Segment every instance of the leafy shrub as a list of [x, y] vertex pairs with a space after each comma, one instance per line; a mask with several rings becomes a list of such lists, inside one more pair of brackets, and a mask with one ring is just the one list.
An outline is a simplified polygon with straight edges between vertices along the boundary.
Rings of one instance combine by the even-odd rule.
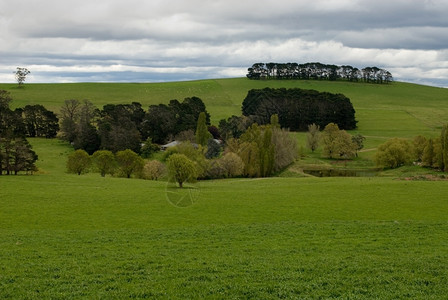
[[413, 154], [412, 148], [409, 142], [402, 138], [394, 138], [389, 140], [385, 143], [379, 146], [376, 154], [374, 158], [376, 165], [388, 168], [396, 168], [411, 163], [413, 159]]
[[146, 162], [146, 163], [143, 168], [142, 175], [143, 179], [154, 180], [159, 180], [157, 179], [164, 175], [166, 169], [165, 165], [161, 162], [156, 160], [151, 160], [153, 161]]

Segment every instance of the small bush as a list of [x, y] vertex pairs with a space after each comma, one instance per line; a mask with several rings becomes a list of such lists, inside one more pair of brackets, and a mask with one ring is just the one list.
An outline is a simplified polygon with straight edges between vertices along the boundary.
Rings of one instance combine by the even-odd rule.
[[152, 180], [157, 180], [165, 174], [166, 170], [166, 168], [164, 164], [159, 161], [155, 160], [154, 160], [147, 162], [144, 167], [142, 173], [143, 178], [145, 179]]

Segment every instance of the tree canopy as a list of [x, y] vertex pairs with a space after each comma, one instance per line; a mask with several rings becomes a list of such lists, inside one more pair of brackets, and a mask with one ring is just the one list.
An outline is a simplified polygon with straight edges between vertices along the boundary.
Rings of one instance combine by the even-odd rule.
[[182, 188], [184, 182], [188, 182], [195, 181], [197, 177], [196, 168], [194, 162], [189, 159], [188, 157], [183, 154], [175, 153], [170, 156], [167, 161], [168, 170], [170, 179], [178, 183], [180, 188]]
[[393, 81], [393, 76], [389, 71], [376, 67], [366, 67], [361, 70], [355, 67], [345, 65], [343, 66], [324, 64], [317, 62], [301, 64], [295, 63], [255, 63], [248, 69], [247, 78], [256, 80], [263, 79], [291, 79], [314, 80], [328, 80], [332, 81], [337, 80], [345, 80], [355, 82], [359, 81], [371, 83], [389, 83]]
[[14, 72], [17, 83], [18, 83], [19, 87], [22, 87], [26, 79], [26, 76], [31, 73], [27, 68], [19, 67], [17, 67], [15, 72]]
[[181, 132], [189, 130], [195, 130], [197, 126], [197, 121], [201, 112], [205, 112], [205, 119], [206, 125], [210, 125], [210, 115], [207, 111], [205, 105], [201, 99], [197, 97], [192, 97], [190, 98], [185, 98], [182, 103], [177, 100], [171, 100], [168, 105], [163, 104], [155, 105], [151, 105], [145, 115], [142, 126], [143, 134], [145, 136], [149, 136], [156, 143], [164, 143]]
[[13, 111], [9, 108], [9, 104], [12, 100], [9, 93], [3, 90], [0, 90], [0, 175], [4, 173], [7, 175], [16, 174], [21, 171], [32, 172], [36, 170], [35, 161], [37, 160], [37, 156], [26, 138], [26, 127], [21, 112], [17, 110]]
[[247, 116], [260, 125], [268, 124], [272, 115], [277, 114], [282, 128], [288, 128], [293, 131], [306, 131], [309, 125], [313, 123], [323, 128], [330, 123], [335, 123], [342, 129], [348, 130], [356, 128], [355, 111], [349, 98], [341, 94], [334, 94], [326, 92], [321, 92], [296, 88], [291, 89], [279, 88], [281, 89], [268, 88], [263, 89], [253, 89], [249, 91], [243, 102], [242, 108], [243, 115]]
[[78, 149], [72, 153], [68, 156], [66, 165], [68, 173], [73, 173], [79, 175], [83, 174], [88, 172], [91, 165], [91, 158], [87, 152], [81, 149]]

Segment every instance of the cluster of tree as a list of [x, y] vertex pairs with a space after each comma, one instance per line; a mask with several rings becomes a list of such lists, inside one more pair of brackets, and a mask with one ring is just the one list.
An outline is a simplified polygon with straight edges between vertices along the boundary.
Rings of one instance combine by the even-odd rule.
[[[277, 115], [273, 116], [270, 124], [262, 126], [253, 123], [239, 138], [230, 138], [225, 147], [217, 143], [211, 134], [203, 128], [207, 125], [204, 111], [199, 117], [197, 122], [195, 136], [197, 144], [186, 141], [168, 149], [164, 155], [163, 162], [155, 160], [146, 161], [134, 151], [127, 149], [114, 153], [109, 150], [99, 150], [90, 155], [84, 150], [79, 149], [70, 154], [67, 161], [67, 171], [79, 175], [91, 171], [96, 171], [103, 176], [109, 174], [128, 178], [132, 177], [156, 180], [162, 176], [168, 175], [169, 179], [178, 183], [181, 188], [184, 182], [200, 179], [224, 178], [244, 176], [249, 177], [260, 177], [269, 176], [281, 170], [293, 162], [297, 156], [297, 141], [291, 137], [288, 130], [280, 128]], [[210, 148], [215, 148], [211, 152]]]
[[448, 171], [448, 125], [444, 125], [442, 129], [440, 136], [435, 138], [428, 138], [420, 136], [415, 137], [412, 142], [402, 138], [394, 138], [379, 146], [375, 157], [375, 161], [378, 166], [389, 168], [396, 168], [401, 166], [410, 164], [415, 162], [425, 167], [437, 169], [444, 171]]
[[145, 168], [147, 168], [144, 159], [132, 150], [128, 149], [116, 152], [115, 154], [109, 150], [99, 150], [90, 155], [85, 150], [79, 149], [70, 154], [67, 159], [67, 172], [80, 175], [91, 171], [99, 173], [103, 178], [108, 174], [115, 176], [130, 178], [134, 176], [138, 178], [145, 178]]
[[359, 134], [352, 136], [344, 130], [339, 129], [338, 124], [331, 123], [326, 126], [322, 132], [320, 132], [320, 126], [315, 124], [308, 125], [307, 140], [307, 147], [313, 152], [320, 146], [322, 146], [322, 156], [333, 159], [352, 159], [356, 157], [359, 150], [363, 149], [363, 143], [366, 138]]
[[196, 129], [198, 117], [201, 112], [205, 112], [206, 124], [210, 125], [210, 116], [206, 109], [205, 105], [201, 99], [197, 97], [192, 97], [190, 98], [185, 98], [182, 103], [176, 100], [171, 100], [168, 105], [163, 104], [155, 105], [151, 105], [145, 117], [144, 123], [144, 127], [148, 136], [152, 138], [153, 142], [158, 143], [163, 143], [171, 139], [181, 132]]
[[176, 100], [171, 100], [169, 104], [151, 105], [146, 113], [139, 102], [117, 105], [109, 104], [104, 106], [102, 110], [95, 108], [93, 104], [87, 100], [82, 101], [76, 100], [66, 100], [61, 109], [61, 126], [60, 137], [72, 143], [75, 149], [82, 149], [91, 154], [100, 149], [115, 152], [127, 149], [140, 153], [145, 150], [141, 146], [156, 143], [164, 143], [180, 133], [197, 128], [196, 123], [200, 113], [204, 111], [206, 121], [209, 125], [210, 117], [201, 99], [196, 97], [185, 98], [183, 102]]
[[0, 93], [0, 175], [4, 174], [8, 175], [13, 174], [17, 174], [22, 171], [28, 172], [32, 172], [37, 170], [35, 163], [37, 156], [26, 138], [26, 126], [20, 110], [12, 111], [9, 106], [9, 104], [12, 100], [8, 92], [1, 90]]
[[[255, 123], [250, 126], [239, 138], [229, 138], [222, 152], [217, 152], [217, 156], [207, 158], [208, 148], [200, 145], [196, 147], [189, 142], [185, 142], [175, 147], [168, 150], [165, 155], [170, 176], [181, 185], [180, 176], [186, 180], [194, 180], [198, 178], [225, 178], [242, 176], [247, 177], [263, 177], [270, 176], [274, 173], [283, 169], [294, 161], [297, 157], [298, 152], [296, 140], [290, 136], [289, 131], [285, 129], [281, 129], [278, 122], [278, 116], [274, 115], [270, 124], [261, 126]], [[173, 167], [183, 165], [187, 169], [194, 170], [194, 172], [187, 172], [190, 177], [178, 175], [182, 172]], [[176, 163], [171, 160], [174, 154], [174, 159]]]
[[255, 63], [248, 70], [247, 78], [252, 79], [287, 79], [318, 80], [329, 80], [333, 81], [338, 80], [346, 80], [355, 82], [360, 81], [371, 83], [389, 83], [393, 81], [393, 76], [389, 71], [376, 67], [366, 67], [361, 70], [355, 67], [349, 66], [341, 66], [316, 63], [307, 63], [303, 64], [293, 63], [272, 63]]
[[43, 105], [27, 105], [23, 108], [17, 108], [16, 111], [20, 116], [21, 114], [24, 124], [24, 132], [25, 136], [30, 137], [36, 137], [55, 138], [59, 130], [59, 120], [55, 113], [46, 109]]
[[[321, 127], [323, 127], [330, 123], [335, 123], [342, 129], [348, 130], [356, 128], [355, 111], [350, 99], [341, 94], [336, 94], [296, 88], [291, 89], [279, 88], [281, 89], [266, 88], [264, 89], [253, 89], [249, 91], [243, 102], [242, 107], [243, 115], [249, 117], [252, 121], [262, 125], [268, 124], [272, 115], [277, 114], [279, 117], [279, 123], [282, 128], [288, 128], [293, 131], [299, 130], [306, 131], [309, 124], [315, 123]], [[238, 130], [237, 127], [232, 127]]]

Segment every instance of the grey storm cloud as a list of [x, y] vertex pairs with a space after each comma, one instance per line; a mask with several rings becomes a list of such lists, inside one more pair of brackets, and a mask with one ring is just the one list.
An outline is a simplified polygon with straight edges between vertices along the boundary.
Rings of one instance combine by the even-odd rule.
[[338, 0], [297, 1], [291, 0], [217, 0], [213, 1], [197, 0], [144, 0], [53, 1], [0, 0], [0, 81], [12, 81], [11, 71], [17, 66], [27, 66], [32, 72], [31, 81], [154, 81], [243, 76], [248, 66], [257, 61], [294, 62], [320, 61], [324, 63], [349, 64], [360, 67], [375, 65], [391, 70], [397, 79], [448, 86], [448, 67], [446, 61], [448, 50], [448, 1], [396, 0], [392, 1]]

